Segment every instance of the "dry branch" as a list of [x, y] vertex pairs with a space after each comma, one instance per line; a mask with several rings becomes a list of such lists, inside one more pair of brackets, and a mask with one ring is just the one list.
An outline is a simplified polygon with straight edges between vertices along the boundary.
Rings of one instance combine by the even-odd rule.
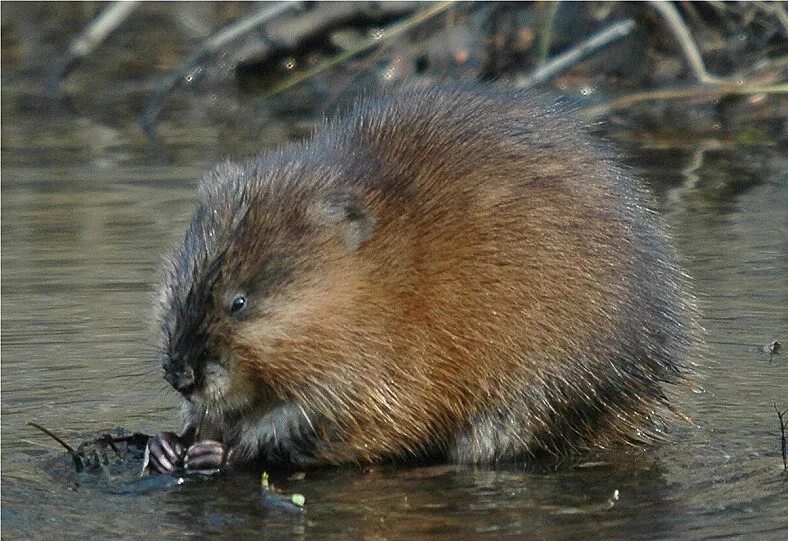
[[276, 95], [297, 85], [329, 68], [377, 46], [388, 39], [400, 34], [444, 11], [456, 3], [452, 0], [434, 4], [430, 7], [417, 12], [411, 17], [384, 30], [381, 36], [368, 39], [356, 47], [349, 49], [335, 57], [321, 63], [314, 68], [290, 78], [266, 93], [263, 97], [267, 98]]
[[766, 85], [740, 85], [729, 83], [721, 83], [714, 85], [663, 89], [629, 94], [604, 104], [587, 108], [582, 111], [584, 115], [592, 119], [603, 116], [611, 112], [625, 109], [637, 104], [648, 101], [662, 101], [676, 99], [689, 99], [712, 100], [725, 96], [738, 95], [769, 94], [788, 94], [788, 84]]
[[521, 88], [529, 88], [546, 81], [597, 51], [605, 47], [611, 43], [629, 35], [635, 26], [635, 22], [629, 19], [622, 22], [617, 23], [598, 33], [569, 50], [557, 56], [541, 67], [532, 72], [516, 84]]
[[691, 71], [695, 79], [702, 83], [715, 83], [721, 80], [717, 77], [709, 74], [705, 67], [702, 57], [698, 48], [680, 14], [673, 4], [669, 2], [654, 0], [649, 0], [649, 3], [655, 11], [659, 13], [667, 23], [669, 28], [676, 39]]
[[204, 44], [177, 69], [161, 78], [157, 84], [140, 119], [140, 123], [144, 132], [152, 138], [155, 132], [155, 124], [167, 95], [180, 85], [196, 67], [221, 47], [242, 35], [288, 11], [301, 7], [302, 2], [280, 2], [272, 5], [267, 4], [248, 17], [226, 27], [217, 32], [204, 42]]
[[140, 2], [136, 0], [112, 2], [82, 33], [70, 43], [69, 48], [65, 56], [49, 74], [49, 86], [57, 90], [64, 79], [77, 67], [84, 57], [88, 55], [116, 28], [132, 13]]

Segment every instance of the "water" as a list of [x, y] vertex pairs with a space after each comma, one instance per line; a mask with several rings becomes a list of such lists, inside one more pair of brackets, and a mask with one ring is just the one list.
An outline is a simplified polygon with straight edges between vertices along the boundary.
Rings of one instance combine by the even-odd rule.
[[[249, 153], [210, 128], [170, 132], [165, 153], [148, 147], [130, 122], [119, 127], [36, 103], [12, 108], [4, 88], [2, 174], [2, 522], [4, 538], [148, 537], [162, 538], [254, 536], [273, 539], [379, 539], [620, 538], [711, 539], [743, 536], [783, 540], [788, 534], [788, 474], [782, 474], [778, 422], [771, 401], [788, 408], [787, 355], [771, 357], [757, 352], [757, 345], [788, 340], [788, 162], [779, 149], [763, 146], [741, 147], [722, 141], [683, 142], [682, 149], [633, 143], [631, 159], [654, 189], [699, 296], [709, 348], [700, 374], [705, 393], [678, 392], [675, 399], [693, 422], [674, 426], [672, 441], [652, 448], [602, 453], [554, 471], [533, 471], [514, 465], [485, 468], [447, 466], [340, 468], [308, 473], [304, 479], [272, 478], [277, 487], [307, 497], [303, 514], [265, 504], [257, 471], [168, 486], [135, 481], [133, 475], [107, 480], [99, 474], [75, 476], [70, 462], [56, 443], [25, 424], [34, 420], [75, 444], [103, 429], [119, 426], [149, 433], [175, 427], [177, 400], [161, 379], [149, 342], [149, 317], [158, 255], [180, 235], [193, 205], [195, 180], [221, 155]], [[271, 133], [288, 133], [286, 127], [273, 123]]]

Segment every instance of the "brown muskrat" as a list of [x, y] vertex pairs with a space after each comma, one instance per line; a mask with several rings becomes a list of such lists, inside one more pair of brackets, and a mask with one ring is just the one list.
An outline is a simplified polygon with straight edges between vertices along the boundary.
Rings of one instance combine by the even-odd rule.
[[631, 174], [614, 163], [608, 150], [591, 140], [574, 116], [538, 94], [486, 87], [436, 86], [362, 99], [346, 116], [328, 123], [313, 138], [240, 165], [225, 162], [208, 175], [200, 187], [197, 209], [183, 241], [165, 263], [157, 309], [165, 379], [184, 395], [184, 434], [162, 433], [151, 442], [152, 466], [165, 472], [184, 465], [196, 469], [223, 465], [229, 452], [230, 462], [266, 461], [304, 466], [375, 461], [434, 459], [473, 463], [563, 455], [574, 450], [623, 442], [646, 442], [658, 437], [669, 408], [663, 386], [685, 381], [695, 322], [681, 273], [657, 216], [645, 207], [648, 200]]

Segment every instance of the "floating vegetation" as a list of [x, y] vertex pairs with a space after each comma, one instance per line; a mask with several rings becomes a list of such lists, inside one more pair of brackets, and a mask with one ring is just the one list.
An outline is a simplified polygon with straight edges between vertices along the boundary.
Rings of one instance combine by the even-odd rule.
[[543, 509], [551, 511], [553, 514], [566, 515], [574, 515], [593, 514], [606, 511], [614, 507], [620, 498], [620, 493], [618, 489], [615, 489], [610, 498], [601, 503], [594, 503], [582, 506], [571, 506], [573, 507], [562, 506], [558, 507], [554, 506], [543, 506]]
[[304, 495], [297, 493], [286, 495], [271, 482], [268, 472], [264, 471], [261, 475], [261, 487], [263, 494], [265, 507], [284, 510], [284, 511], [299, 512], [303, 511], [306, 499]]
[[782, 348], [782, 344], [779, 341], [775, 340], [767, 344], [759, 346], [758, 351], [763, 354], [769, 355], [771, 361], [774, 355], [779, 355]]
[[73, 460], [75, 473], [91, 473], [102, 472], [108, 480], [112, 477], [109, 469], [110, 459], [124, 461], [132, 457], [138, 459], [144, 454], [150, 436], [142, 433], [127, 434], [121, 429], [117, 429], [118, 434], [114, 435], [108, 432], [101, 433], [94, 439], [83, 442], [75, 449], [51, 431], [34, 422], [27, 422], [29, 426], [37, 429], [51, 438], [64, 447]]

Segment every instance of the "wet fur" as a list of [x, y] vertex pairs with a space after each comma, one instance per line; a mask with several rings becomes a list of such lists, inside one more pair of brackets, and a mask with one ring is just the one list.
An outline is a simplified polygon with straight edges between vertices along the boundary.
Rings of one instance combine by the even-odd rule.
[[[363, 99], [347, 115], [324, 126], [312, 139], [240, 165], [225, 163], [207, 176], [200, 189], [198, 207], [184, 240], [165, 264], [158, 309], [165, 372], [194, 367], [200, 391], [183, 409], [185, 427], [198, 426], [198, 437], [225, 440], [237, 459], [316, 464], [436, 457], [475, 463], [548, 455], [619, 442], [645, 442], [659, 436], [670, 410], [662, 386], [684, 382], [694, 338], [694, 322], [683, 279], [657, 217], [647, 209], [648, 200], [630, 174], [613, 163], [607, 151], [591, 141], [571, 114], [536, 94], [489, 88], [440, 86]], [[239, 318], [226, 314], [227, 301], [237, 290], [247, 292], [251, 304]]]

